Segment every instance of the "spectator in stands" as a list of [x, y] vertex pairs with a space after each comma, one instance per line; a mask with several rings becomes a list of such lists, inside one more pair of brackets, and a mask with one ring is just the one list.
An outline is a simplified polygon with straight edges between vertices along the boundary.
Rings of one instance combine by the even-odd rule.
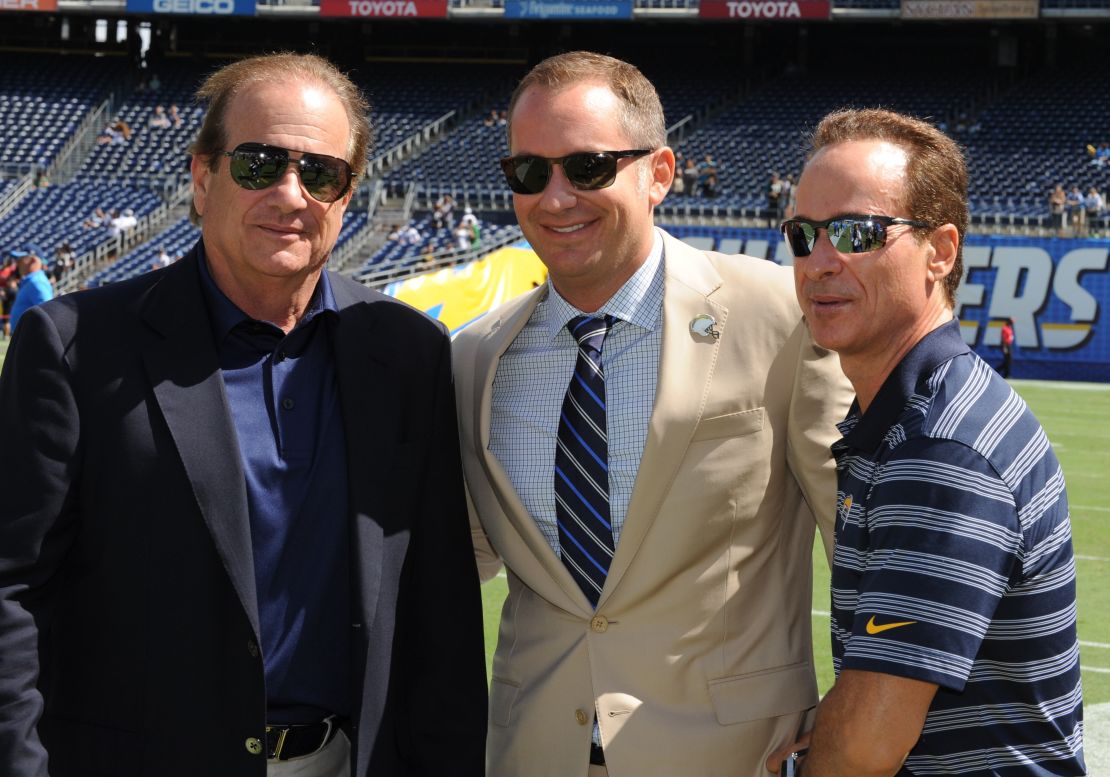
[[776, 227], [779, 222], [779, 204], [782, 192], [782, 182], [777, 171], [772, 171], [769, 183], [767, 189], [767, 218], [769, 227]]
[[796, 196], [796, 187], [792, 175], [787, 175], [783, 182], [783, 190], [787, 192], [786, 201], [786, 206], [784, 212], [784, 217], [789, 217], [793, 216], [795, 210]]
[[159, 247], [159, 252], [155, 259], [152, 263], [151, 268], [155, 270], [164, 268], [170, 266], [174, 260], [166, 250], [165, 246], [163, 245]]
[[438, 198], [434, 206], [433, 219], [436, 229], [452, 229], [454, 224], [454, 211], [455, 203], [452, 195], [445, 193]]
[[197, 93], [209, 108], [192, 148], [193, 209], [203, 235], [187, 256], [165, 270], [55, 300], [26, 312], [0, 375], [0, 466], [6, 486], [0, 516], [0, 775], [89, 774], [352, 777], [401, 774], [482, 776], [487, 692], [480, 597], [461, 478], [446, 328], [421, 313], [324, 268], [366, 159], [368, 105], [354, 84], [328, 61], [311, 55], [281, 54], [239, 60], [209, 75]]
[[[718, 166], [711, 154], [706, 154], [703, 159], [702, 163], [698, 166], [698, 176], [699, 191], [704, 189], [711, 176], [716, 181], [718, 173]], [[703, 196], [716, 196], [707, 194], [703, 191]]]
[[687, 196], [696, 196], [698, 193], [698, 186], [699, 172], [696, 164], [694, 158], [689, 158], [685, 160], [685, 165], [682, 171], [682, 175], [685, 191]]
[[179, 109], [176, 103], [172, 103], [169, 108], [169, 113], [168, 111], [169, 118], [172, 123], [173, 128], [180, 128], [184, 122], [180, 114]]
[[1058, 184], [1049, 197], [1049, 207], [1051, 219], [1051, 226], [1058, 237], [1064, 236], [1065, 222], [1065, 211], [1067, 200], [1067, 194], [1063, 188], [1062, 184]]
[[472, 230], [461, 222], [454, 228], [453, 233], [455, 240], [455, 247], [457, 252], [464, 253], [470, 250], [471, 246]]
[[20, 277], [19, 288], [10, 315], [10, 326], [13, 334], [24, 313], [31, 308], [53, 299], [54, 291], [46, 272], [37, 247], [30, 244], [24, 252], [18, 252], [18, 273]]
[[171, 119], [166, 113], [164, 106], [159, 104], [155, 106], [152, 114], [149, 120], [149, 127], [156, 129], [168, 129], [171, 125]]
[[1084, 196], [1079, 186], [1075, 184], [1067, 194], [1065, 202], [1068, 222], [1074, 236], [1081, 236], [1085, 230], [1085, 219]]
[[786, 177], [781, 179], [779, 193], [776, 204], [777, 208], [776, 222], [781, 223], [785, 218], [792, 196], [793, 182], [791, 176], [787, 175]]
[[464, 226], [469, 232], [469, 240], [471, 248], [476, 248], [480, 240], [480, 222], [470, 206], [464, 207], [464, 213], [460, 220], [460, 225]]
[[75, 259], [75, 254], [68, 241], [64, 241], [55, 248], [55, 257], [50, 269], [50, 273], [56, 281], [61, 280], [73, 267]]
[[[773, 753], [766, 767], [776, 773], [787, 754], [809, 745], [800, 774], [817, 775], [1083, 775], [1082, 712], [1074, 562], [1063, 473], [1039, 423], [1012, 388], [965, 344], [954, 313], [968, 219], [966, 162], [958, 145], [927, 122], [883, 110], [844, 110], [825, 116], [814, 132], [811, 154], [798, 183], [797, 214], [782, 227], [792, 251], [796, 290], [810, 331], [817, 344], [836, 351], [857, 395], [833, 448], [839, 476], [831, 622], [836, 682], [817, 708], [812, 734]], [[859, 224], [865, 237], [861, 250], [848, 250], [842, 239], [847, 224]]]
[[489, 114], [483, 121], [484, 126], [489, 127], [494, 127], [498, 125], [499, 117], [498, 111], [492, 108]]
[[1088, 236], [1093, 230], [1097, 235], [1097, 220], [1101, 214], [1104, 206], [1104, 199], [1096, 186], [1091, 186], [1087, 194], [1084, 199], [1085, 221]]
[[82, 226], [87, 229], [99, 228], [108, 224], [111, 219], [110, 215], [104, 211], [104, 209], [98, 206], [94, 209], [93, 213], [82, 222]]
[[403, 245], [415, 246], [421, 244], [423, 237], [420, 232], [414, 224], [410, 222], [398, 228], [395, 232], [395, 237], [390, 237]]
[[716, 198], [719, 194], [717, 174], [711, 173], [701, 185], [702, 195], [707, 198]]
[[542, 61], [521, 81], [512, 97], [508, 157], [501, 162], [523, 234], [549, 270], [549, 282], [463, 329], [455, 343], [456, 384], [478, 563], [487, 580], [507, 565], [509, 592], [495, 664], [506, 671], [493, 679], [487, 777], [535, 775], [724, 775], [760, 777], [772, 743], [789, 740], [817, 698], [808, 636], [814, 509], [830, 524], [836, 495], [829, 446], [849, 398], [835, 359], [816, 351], [808, 340], [786, 269], [765, 260], [700, 252], [654, 227], [653, 212], [668, 192], [675, 169], [658, 94], [636, 67], [600, 54], [574, 51]]
[[113, 209], [111, 218], [109, 224], [109, 237], [114, 238], [120, 237], [128, 232], [136, 226], [138, 221], [132, 209], [126, 208], [121, 213], [117, 210]]

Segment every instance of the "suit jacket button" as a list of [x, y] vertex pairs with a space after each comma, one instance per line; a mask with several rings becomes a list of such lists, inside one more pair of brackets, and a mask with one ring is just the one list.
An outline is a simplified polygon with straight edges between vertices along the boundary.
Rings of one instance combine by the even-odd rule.
[[581, 709], [577, 709], [575, 712], [575, 717], [579, 725], [586, 725], [589, 720], [585, 712]]
[[590, 626], [593, 631], [597, 633], [603, 633], [607, 630], [609, 623], [606, 617], [599, 615], [595, 615], [590, 622]]
[[257, 755], [261, 754], [263, 751], [263, 747], [261, 741], [257, 738], [251, 737], [246, 739], [245, 744], [246, 749], [252, 754]]
[[247, 652], [251, 654], [254, 658], [258, 658], [258, 643], [251, 639], [247, 639]]

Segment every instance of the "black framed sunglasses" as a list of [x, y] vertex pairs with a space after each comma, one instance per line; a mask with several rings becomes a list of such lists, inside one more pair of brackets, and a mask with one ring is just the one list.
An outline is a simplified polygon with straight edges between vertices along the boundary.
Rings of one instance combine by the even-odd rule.
[[573, 187], [580, 190], [596, 190], [606, 188], [613, 184], [617, 175], [618, 161], [623, 158], [637, 158], [653, 153], [651, 149], [592, 152], [580, 152], [557, 158], [549, 158], [532, 155], [524, 155], [501, 158], [500, 164], [509, 188], [516, 194], [537, 194], [543, 191], [551, 178], [553, 164], [560, 164], [566, 177]]
[[820, 229], [824, 228], [834, 248], [840, 253], [851, 254], [868, 253], [886, 245], [888, 226], [903, 225], [924, 228], [932, 227], [928, 223], [903, 218], [875, 215], [856, 216], [840, 216], [824, 221], [817, 221], [801, 218], [788, 219], [782, 223], [780, 229], [794, 257], [799, 258], [809, 256], [813, 250]]
[[[342, 159], [321, 154], [293, 151], [281, 147], [255, 142], [240, 143], [233, 151], [220, 151], [219, 153], [230, 158], [229, 171], [232, 178], [240, 187], [250, 190], [260, 190], [271, 186], [281, 179], [291, 160], [296, 167], [305, 190], [316, 200], [326, 203], [334, 202], [344, 196], [352, 183], [352, 171], [348, 162]], [[290, 153], [302, 153], [298, 159], [292, 159]]]

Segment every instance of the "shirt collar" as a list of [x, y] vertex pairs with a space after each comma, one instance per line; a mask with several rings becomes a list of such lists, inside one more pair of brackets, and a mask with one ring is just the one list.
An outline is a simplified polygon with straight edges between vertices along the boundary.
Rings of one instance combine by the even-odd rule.
[[910, 397], [916, 393], [917, 386], [945, 362], [970, 350], [963, 340], [958, 319], [954, 319], [929, 333], [911, 349], [886, 379], [866, 412], [861, 415], [857, 398], [854, 402], [841, 430], [848, 444], [859, 450], [874, 450], [883, 440], [887, 432], [900, 418]]
[[[202, 287], [209, 306], [210, 316], [217, 343], [221, 343], [228, 333], [240, 323], [253, 320], [228, 298], [216, 284], [208, 268], [203, 242], [198, 243], [198, 264]], [[294, 329], [304, 326], [317, 316], [325, 312], [337, 314], [339, 309], [334, 297], [328, 274], [325, 270], [321, 275], [304, 315], [299, 319]]]
[[[659, 326], [661, 315], [663, 272], [663, 242], [656, 228], [652, 247], [646, 260], [609, 300], [592, 316], [610, 315], [619, 320], [628, 322], [651, 332]], [[572, 318], [588, 314], [579, 310], [560, 295], [549, 277], [547, 315], [544, 323], [550, 339], [554, 339]]]

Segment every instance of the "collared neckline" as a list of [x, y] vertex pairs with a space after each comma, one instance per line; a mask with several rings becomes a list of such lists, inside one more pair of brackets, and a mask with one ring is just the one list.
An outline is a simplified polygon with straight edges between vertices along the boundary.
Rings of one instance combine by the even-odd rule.
[[[210, 316], [212, 323], [216, 342], [220, 343], [234, 328], [245, 321], [256, 321], [234, 304], [218, 286], [211, 275], [202, 241], [197, 244], [198, 256], [198, 265], [202, 288], [209, 303]], [[292, 331], [305, 326], [317, 316], [326, 312], [338, 315], [339, 309], [335, 299], [327, 271], [321, 273], [319, 280], [304, 314], [297, 322]], [[279, 329], [271, 322], [258, 322]]]
[[963, 340], [958, 319], [954, 319], [929, 333], [912, 348], [886, 379], [866, 412], [861, 415], [858, 398], [854, 400], [846, 420], [841, 423], [849, 427], [841, 429], [849, 446], [860, 450], [873, 450], [881, 443], [888, 431], [900, 418], [910, 397], [914, 394], [921, 380], [931, 374], [943, 363], [970, 350]]
[[549, 339], [553, 341], [573, 318], [586, 315], [597, 317], [608, 315], [619, 321], [624, 321], [648, 331], [654, 331], [661, 323], [662, 306], [649, 304], [652, 286], [662, 282], [661, 272], [664, 262], [663, 242], [658, 229], [654, 229], [653, 245], [646, 260], [618, 291], [595, 312], [588, 314], [578, 309], [559, 294], [552, 282], [548, 278], [547, 315], [544, 323]]

